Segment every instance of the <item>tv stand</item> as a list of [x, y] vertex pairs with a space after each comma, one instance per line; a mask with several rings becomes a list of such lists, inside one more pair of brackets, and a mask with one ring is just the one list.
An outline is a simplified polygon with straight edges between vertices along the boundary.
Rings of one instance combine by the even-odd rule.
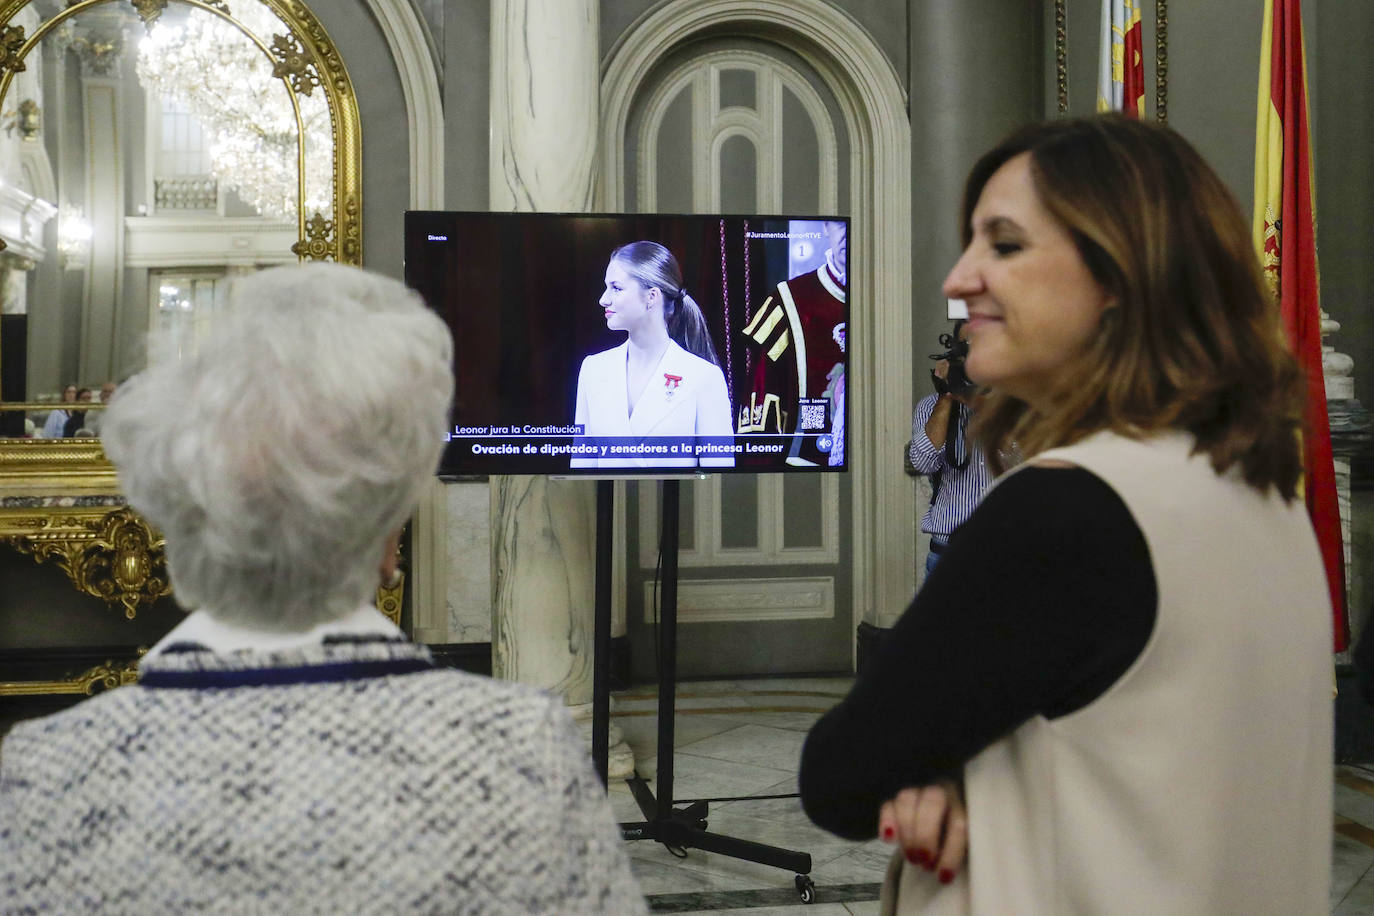
[[[794, 882], [804, 904], [815, 902], [815, 885], [809, 875], [812, 865], [811, 855], [707, 831], [708, 801], [700, 800], [675, 809], [673, 800], [676, 670], [676, 633], [680, 480], [661, 480], [662, 609], [658, 634], [660, 663], [658, 685], [656, 794], [638, 773], [626, 782], [646, 820], [620, 824], [624, 840], [653, 840], [683, 851], [694, 848], [795, 872]], [[592, 740], [594, 761], [604, 785], [607, 781], [609, 730], [609, 654], [611, 611], [611, 576], [614, 493], [612, 481], [602, 480], [597, 483], [597, 542], [596, 546]]]

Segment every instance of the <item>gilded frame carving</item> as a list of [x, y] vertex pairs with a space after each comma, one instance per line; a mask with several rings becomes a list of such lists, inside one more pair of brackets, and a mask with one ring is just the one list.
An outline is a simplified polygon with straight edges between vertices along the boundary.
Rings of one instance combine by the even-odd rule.
[[1066, 0], [1055, 0], [1054, 9], [1054, 39], [1056, 75], [1057, 112], [1060, 117], [1066, 116], [1068, 112], [1067, 24]]
[[1156, 16], [1155, 29], [1156, 47], [1155, 51], [1156, 59], [1155, 75], [1156, 79], [1156, 120], [1162, 124], [1167, 123], [1168, 79], [1168, 0], [1156, 0], [1155, 8]]
[[[0, 543], [62, 568], [79, 591], [97, 596], [128, 617], [169, 591], [161, 537], [125, 506], [116, 474], [96, 439], [0, 439]], [[223, 0], [176, 0], [227, 20], [245, 32], [274, 63], [274, 75], [283, 81], [295, 105], [296, 93], [324, 92], [329, 107], [333, 141], [332, 219], [320, 214], [297, 213], [298, 238], [292, 250], [300, 260], [327, 260], [356, 265], [362, 264], [361, 152], [359, 111], [353, 87], [339, 52], [317, 18], [301, 0], [262, 0], [283, 23], [284, 33], [262, 40], [235, 20]], [[78, 12], [108, 3], [129, 2], [147, 26], [159, 17], [170, 0], [77, 0], [41, 24], [31, 37], [11, 21], [31, 0], [0, 0], [0, 104], [26, 56], [46, 33]], [[90, 693], [98, 686], [116, 686], [131, 679], [136, 660], [110, 663], [67, 682], [0, 683], [0, 695], [30, 693]], [[378, 596], [389, 616], [399, 623], [403, 584]], [[5, 409], [46, 409], [52, 405], [13, 402], [1, 404]], [[304, 163], [303, 138], [297, 146], [298, 163]]]
[[[104, 664], [93, 667], [69, 679], [33, 681], [0, 682], [0, 696], [27, 696], [60, 694], [71, 695], [92, 695], [99, 690], [104, 690], [132, 683], [137, 680], [137, 658], [125, 661], [106, 660]], [[141, 659], [146, 647], [140, 647], [138, 655]]]

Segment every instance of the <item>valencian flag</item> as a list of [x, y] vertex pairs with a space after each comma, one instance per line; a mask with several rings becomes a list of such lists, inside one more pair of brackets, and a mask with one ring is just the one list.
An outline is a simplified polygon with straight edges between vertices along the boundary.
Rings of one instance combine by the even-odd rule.
[[1130, 117], [1143, 118], [1145, 101], [1144, 90], [1143, 44], [1140, 5], [1143, 0], [1102, 0], [1101, 37], [1097, 107], [1099, 111], [1120, 111]]
[[1345, 610], [1342, 541], [1322, 365], [1312, 166], [1309, 147], [1305, 70], [1299, 0], [1265, 0], [1256, 131], [1254, 241], [1268, 282], [1278, 302], [1283, 326], [1306, 377], [1305, 422], [1303, 441], [1305, 499], [1321, 550], [1331, 596], [1336, 652], [1347, 647], [1348, 631]]

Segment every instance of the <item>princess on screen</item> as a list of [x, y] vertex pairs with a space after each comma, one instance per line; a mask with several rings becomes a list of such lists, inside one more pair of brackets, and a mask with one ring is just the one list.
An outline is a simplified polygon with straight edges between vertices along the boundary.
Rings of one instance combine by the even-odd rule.
[[[820, 265], [801, 269], [777, 284], [761, 307], [748, 320], [742, 332], [750, 352], [750, 390], [747, 403], [740, 403], [737, 433], [791, 436], [787, 464], [798, 466], [843, 466], [845, 337], [847, 273], [847, 222], [835, 220], [820, 223], [829, 246]], [[805, 264], [808, 245], [804, 240], [788, 238], [792, 264]]]
[[626, 332], [626, 340], [618, 346], [584, 358], [578, 375], [574, 424], [583, 428], [577, 445], [597, 447], [597, 454], [570, 458], [571, 468], [637, 468], [730, 467], [734, 466], [731, 404], [725, 379], [702, 311], [684, 288], [680, 263], [664, 245], [648, 240], [632, 242], [614, 250], [605, 271], [605, 289], [599, 301], [608, 329]]

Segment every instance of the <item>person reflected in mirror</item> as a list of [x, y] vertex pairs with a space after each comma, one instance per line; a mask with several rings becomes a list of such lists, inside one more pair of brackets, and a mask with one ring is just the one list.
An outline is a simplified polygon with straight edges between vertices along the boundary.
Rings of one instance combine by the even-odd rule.
[[561, 697], [444, 667], [374, 606], [377, 587], [395, 575], [400, 530], [433, 482], [452, 399], [452, 341], [445, 323], [402, 283], [349, 266], [319, 263], [271, 269], [234, 281], [210, 346], [179, 360], [170, 340], [111, 402], [102, 438], [132, 507], [166, 537], [167, 568], [177, 602], [192, 612], [139, 660], [137, 683], [104, 692], [67, 710], [14, 726], [0, 753], [0, 912], [28, 912], [479, 913], [645, 914], [608, 798]]
[[943, 353], [931, 355], [935, 362], [930, 374], [935, 392], [918, 402], [912, 419], [912, 437], [908, 444], [907, 459], [913, 472], [931, 477], [932, 495], [930, 505], [921, 522], [920, 530], [930, 536], [925, 571], [927, 577], [931, 574], [954, 532], [972, 513], [991, 481], [991, 475], [981, 448], [970, 439], [969, 428], [979, 394], [977, 385], [968, 377], [965, 364], [968, 348], [966, 322], [958, 321], [951, 332], [940, 336]]
[[[95, 437], [100, 435], [105, 414], [105, 410], [89, 410], [87, 417], [86, 426]], [[98, 402], [106, 407], [113, 401], [117, 388], [117, 382], [110, 380], [102, 384]]]
[[[657, 242], [642, 240], [625, 245], [613, 251], [604, 275], [604, 291], [598, 302], [608, 329], [627, 333], [624, 344], [583, 359], [576, 389], [574, 422], [588, 440], [611, 440], [633, 447], [638, 444], [668, 447], [670, 443], [729, 446], [733, 443], [730, 398], [708, 325], [695, 299], [685, 290], [680, 265], [670, 250]], [[573, 468], [621, 467], [730, 467], [735, 463], [731, 453], [715, 456], [575, 457], [570, 461]]]
[[81, 435], [91, 435], [90, 430], [86, 426], [87, 411], [83, 406], [92, 403], [93, 394], [90, 388], [82, 387], [76, 391], [76, 400], [63, 426], [62, 437], [71, 438]]
[[[976, 161], [965, 187], [962, 253], [945, 280], [944, 294], [969, 304], [967, 374], [991, 390], [973, 425], [996, 479], [845, 698], [813, 727], [804, 745], [799, 782], [803, 805], [815, 823], [850, 839], [881, 837], [897, 847], [883, 886], [886, 913], [1109, 913], [1115, 916], [1286, 916], [1329, 912], [1332, 778], [1332, 612], [1323, 565], [1299, 488], [1304, 378], [1284, 339], [1244, 214], [1220, 177], [1179, 134], [1161, 125], [1114, 115], [1028, 125]], [[1012, 442], [1024, 460], [1008, 471], [1002, 455]]]
[[[65, 424], [70, 417], [70, 407], [58, 407], [49, 411], [42, 430], [41, 437], [50, 439], [63, 437]], [[61, 396], [61, 404], [70, 405], [75, 403], [77, 399], [78, 386], [72, 382], [64, 387]]]

